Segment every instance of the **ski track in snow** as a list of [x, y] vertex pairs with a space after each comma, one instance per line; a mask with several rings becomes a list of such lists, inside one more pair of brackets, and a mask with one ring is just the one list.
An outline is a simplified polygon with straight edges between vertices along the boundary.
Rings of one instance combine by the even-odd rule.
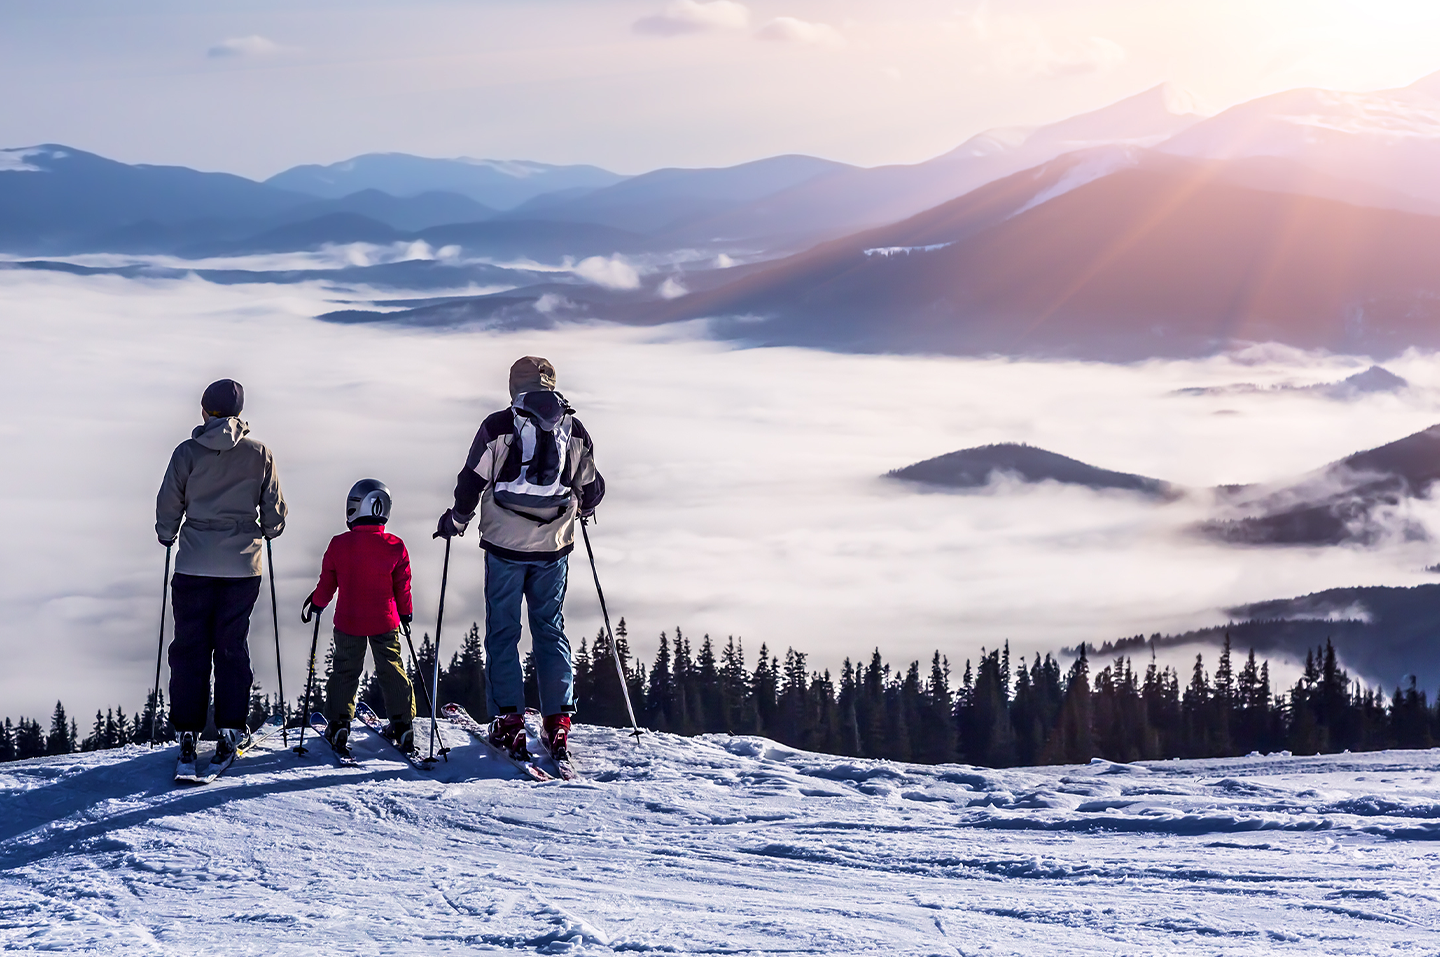
[[533, 785], [454, 728], [444, 729], [451, 760], [420, 773], [358, 725], [353, 740], [361, 768], [338, 768], [320, 743], [301, 759], [283, 748], [253, 751], [213, 785], [177, 789], [170, 782], [175, 750], [139, 748], [0, 764], [0, 952], [246, 955], [508, 953], [883, 954], [1440, 954], [1440, 750], [992, 770], [953, 765], [932, 767], [810, 754], [755, 737], [648, 735], [639, 747], [614, 730], [578, 726], [574, 737], [586, 781]]

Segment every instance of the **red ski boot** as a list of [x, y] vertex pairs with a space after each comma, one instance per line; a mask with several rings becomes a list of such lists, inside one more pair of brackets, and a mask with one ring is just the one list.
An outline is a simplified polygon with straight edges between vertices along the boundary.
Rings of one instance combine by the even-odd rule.
[[526, 746], [526, 734], [523, 714], [514, 713], [501, 715], [492, 720], [488, 734], [488, 740], [491, 745], [508, 753], [512, 758], [524, 761], [533, 760]]

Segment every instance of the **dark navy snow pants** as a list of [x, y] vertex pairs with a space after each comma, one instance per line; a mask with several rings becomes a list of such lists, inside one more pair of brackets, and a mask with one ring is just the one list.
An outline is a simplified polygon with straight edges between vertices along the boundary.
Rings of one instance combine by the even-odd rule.
[[516, 562], [485, 553], [486, 655], [487, 703], [491, 715], [525, 712], [524, 678], [519, 650], [522, 596], [528, 609], [533, 653], [543, 712], [547, 715], [574, 711], [572, 652], [564, 631], [562, 608], [567, 586], [568, 556], [545, 562]]
[[253, 672], [249, 661], [248, 636], [249, 619], [260, 590], [261, 576], [245, 578], [217, 578], [176, 573], [172, 579], [172, 605], [176, 630], [169, 650], [170, 678], [170, 720], [177, 732], [204, 730], [210, 698], [210, 680], [213, 657], [215, 681], [215, 721], [218, 728], [246, 729]]

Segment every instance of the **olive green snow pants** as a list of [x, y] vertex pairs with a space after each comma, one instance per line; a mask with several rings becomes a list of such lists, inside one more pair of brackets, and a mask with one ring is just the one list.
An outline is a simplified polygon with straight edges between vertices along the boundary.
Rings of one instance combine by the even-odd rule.
[[332, 671], [325, 690], [326, 720], [332, 726], [349, 726], [354, 717], [357, 694], [364, 665], [367, 642], [371, 650], [386, 712], [393, 724], [400, 727], [409, 726], [417, 712], [413, 689], [404, 669], [399, 630], [372, 636], [355, 636], [342, 632], [337, 627], [334, 631], [334, 649]]

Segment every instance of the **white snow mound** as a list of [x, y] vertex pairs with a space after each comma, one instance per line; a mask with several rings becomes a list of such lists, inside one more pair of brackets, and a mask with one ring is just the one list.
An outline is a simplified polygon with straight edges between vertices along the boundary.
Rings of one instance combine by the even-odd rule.
[[812, 754], [753, 737], [647, 735], [639, 746], [612, 729], [577, 727], [573, 738], [586, 781], [534, 785], [449, 728], [450, 761], [421, 774], [363, 729], [354, 733], [361, 768], [337, 768], [321, 743], [302, 759], [281, 746], [252, 752], [212, 786], [175, 788], [170, 781], [175, 749], [126, 749], [0, 765], [0, 951], [124, 954], [326, 955], [471, 953], [980, 954], [1434, 954], [1440, 941], [1436, 875], [1440, 860], [1440, 751], [1075, 766], [998, 771], [960, 766], [929, 767]]

